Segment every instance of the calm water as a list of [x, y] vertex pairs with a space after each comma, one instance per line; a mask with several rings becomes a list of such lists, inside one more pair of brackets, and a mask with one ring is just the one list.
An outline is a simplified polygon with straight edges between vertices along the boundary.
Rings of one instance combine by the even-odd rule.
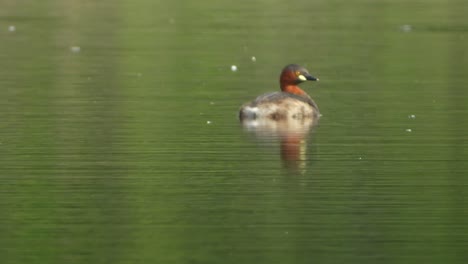
[[[0, 263], [468, 263], [467, 193], [468, 123], [468, 3], [464, 1], [300, 1], [229, 1], [172, 1], [27, 1], [3, 0], [0, 4], [0, 218]], [[238, 106], [260, 94], [278, 89], [278, 73], [289, 62], [304, 65], [322, 81], [301, 86], [315, 98], [323, 115], [317, 127], [293, 132], [281, 126], [275, 130], [244, 129], [237, 120]], [[231, 64], [239, 68], [231, 72]]]

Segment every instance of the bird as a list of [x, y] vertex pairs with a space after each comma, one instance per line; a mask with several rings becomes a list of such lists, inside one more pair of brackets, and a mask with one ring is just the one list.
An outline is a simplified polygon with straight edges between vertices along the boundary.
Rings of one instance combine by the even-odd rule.
[[280, 85], [281, 91], [277, 92], [267, 93], [259, 96], [252, 101], [241, 106], [239, 113], [239, 117], [240, 121], [259, 120], [282, 121], [308, 119], [318, 119], [320, 115], [319, 108], [312, 98], [303, 90], [297, 85], [307, 81], [319, 81], [319, 79], [311, 75], [307, 69], [297, 64], [288, 64], [282, 70], [280, 76]]

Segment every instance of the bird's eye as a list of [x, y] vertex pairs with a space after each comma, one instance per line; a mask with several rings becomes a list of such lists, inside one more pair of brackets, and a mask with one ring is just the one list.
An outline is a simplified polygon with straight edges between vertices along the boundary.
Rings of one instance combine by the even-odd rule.
[[296, 76], [302, 75], [301, 74], [301, 72], [299, 71], [297, 71], [295, 72]]

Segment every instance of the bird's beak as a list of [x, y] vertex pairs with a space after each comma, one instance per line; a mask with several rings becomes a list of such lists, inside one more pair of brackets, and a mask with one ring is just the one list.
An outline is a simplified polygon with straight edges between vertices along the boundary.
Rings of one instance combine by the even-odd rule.
[[310, 75], [305, 75], [304, 78], [305, 76], [306, 80], [313, 81], [319, 81], [319, 79]]

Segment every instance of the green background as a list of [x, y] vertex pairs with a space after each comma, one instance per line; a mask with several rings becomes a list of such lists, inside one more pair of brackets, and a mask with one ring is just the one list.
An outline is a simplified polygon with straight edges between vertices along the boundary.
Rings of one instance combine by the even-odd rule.
[[[467, 201], [468, 116], [468, 1], [375, 1], [365, 0], [343, 1], [147, 1], [62, 1], [54, 0], [32, 1], [1, 0], [0, 13], [0, 263], [372, 263], [466, 263], [468, 259]], [[243, 130], [236, 117], [240, 105], [263, 93], [278, 90], [278, 73], [288, 63], [304, 65], [320, 82], [301, 85], [319, 105], [323, 117], [307, 143], [306, 170], [299, 174], [284, 168], [276, 139], [259, 140]], [[231, 65], [237, 65], [238, 71], [231, 72]]]

